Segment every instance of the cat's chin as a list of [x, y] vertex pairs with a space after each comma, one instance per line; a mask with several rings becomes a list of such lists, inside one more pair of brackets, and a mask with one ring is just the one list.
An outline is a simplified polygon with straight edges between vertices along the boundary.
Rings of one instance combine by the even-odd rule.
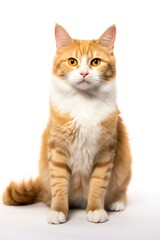
[[83, 80], [73, 85], [73, 87], [77, 89], [86, 91], [92, 89], [96, 88], [95, 87], [94, 85], [87, 81]]

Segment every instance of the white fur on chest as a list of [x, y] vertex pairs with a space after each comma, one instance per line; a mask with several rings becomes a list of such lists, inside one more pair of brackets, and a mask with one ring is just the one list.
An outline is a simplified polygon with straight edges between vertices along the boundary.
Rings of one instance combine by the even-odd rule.
[[93, 165], [95, 155], [98, 149], [98, 141], [100, 134], [100, 129], [99, 125], [101, 122], [109, 117], [111, 113], [115, 111], [116, 107], [116, 99], [115, 80], [111, 81], [106, 89], [106, 93], [102, 94], [98, 93], [94, 96], [90, 96], [77, 91], [62, 80], [60, 80], [54, 77], [51, 92], [51, 102], [56, 109], [60, 112], [65, 113], [70, 113], [70, 114], [74, 121], [78, 130], [75, 139], [74, 144], [70, 148], [70, 162], [72, 170], [72, 174], [81, 173], [85, 175], [89, 175]]
[[91, 123], [91, 125], [87, 127], [83, 126], [80, 126], [73, 145], [71, 146], [70, 151], [70, 162], [72, 171], [72, 175], [78, 173], [82, 174], [86, 176], [89, 176], [92, 169], [92, 167], [94, 163], [94, 158], [96, 153], [98, 149], [97, 142], [98, 144], [98, 139], [100, 132], [100, 128], [99, 130], [98, 126], [93, 126]]

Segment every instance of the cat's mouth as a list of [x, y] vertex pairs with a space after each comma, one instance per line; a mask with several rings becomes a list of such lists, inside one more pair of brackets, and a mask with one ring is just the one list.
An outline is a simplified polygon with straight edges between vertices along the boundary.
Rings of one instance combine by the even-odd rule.
[[83, 90], [87, 90], [92, 88], [93, 87], [90, 81], [83, 79], [84, 80], [80, 80], [80, 81], [76, 83], [76, 88]]
[[78, 85], [83, 84], [90, 84], [90, 82], [84, 79], [80, 81], [79, 80]]

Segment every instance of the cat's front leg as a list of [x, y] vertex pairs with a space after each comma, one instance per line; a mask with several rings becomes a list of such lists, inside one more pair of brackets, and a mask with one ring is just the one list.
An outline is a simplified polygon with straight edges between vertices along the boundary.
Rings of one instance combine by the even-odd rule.
[[60, 149], [53, 149], [50, 153], [49, 162], [49, 166], [51, 181], [51, 210], [48, 216], [48, 223], [54, 224], [58, 224], [66, 222], [68, 210], [68, 199], [69, 183], [70, 179], [71, 171], [68, 165], [67, 164], [67, 158], [64, 152], [59, 150]]
[[107, 221], [107, 213], [104, 208], [105, 195], [106, 195], [107, 188], [111, 174], [112, 168], [113, 166], [113, 162], [109, 153], [104, 153], [98, 161], [95, 167], [91, 177], [90, 184], [88, 200], [87, 209], [86, 208], [87, 213], [87, 217], [88, 221], [97, 223], [99, 222], [103, 222]]

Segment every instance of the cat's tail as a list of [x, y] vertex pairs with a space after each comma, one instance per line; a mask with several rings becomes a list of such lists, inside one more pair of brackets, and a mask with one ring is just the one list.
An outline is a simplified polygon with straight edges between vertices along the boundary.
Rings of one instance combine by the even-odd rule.
[[39, 202], [41, 201], [40, 197], [42, 188], [40, 182], [39, 178], [38, 176], [35, 180], [31, 179], [27, 181], [24, 181], [20, 183], [11, 182], [7, 188], [6, 189], [3, 195], [3, 201], [5, 205], [25, 205], [34, 203]]

